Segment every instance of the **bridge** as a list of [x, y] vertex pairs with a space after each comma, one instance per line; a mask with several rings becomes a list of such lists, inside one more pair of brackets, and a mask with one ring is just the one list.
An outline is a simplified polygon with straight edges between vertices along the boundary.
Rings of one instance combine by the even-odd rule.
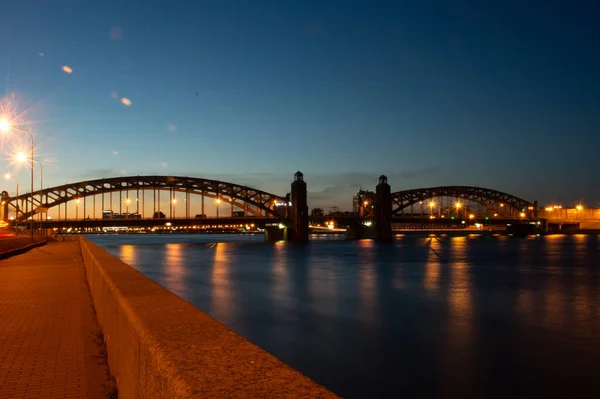
[[[500, 223], [513, 220], [534, 221], [538, 216], [537, 202], [530, 202], [513, 195], [490, 189], [470, 186], [444, 186], [397, 191], [392, 193], [385, 176], [380, 177], [376, 192], [366, 192], [358, 200], [359, 208], [352, 212], [339, 212], [326, 215], [308, 215], [306, 183], [301, 172], [296, 172], [289, 193], [280, 195], [233, 183], [204, 178], [176, 176], [135, 176], [107, 178], [83, 181], [44, 189], [11, 197], [6, 191], [2, 192], [1, 219], [26, 227], [31, 220], [39, 219], [35, 226], [46, 228], [101, 228], [109, 226], [138, 227], [165, 226], [194, 228], [260, 227], [265, 228], [272, 226], [287, 228], [304, 238], [308, 233], [308, 225], [333, 223], [339, 226], [374, 226], [375, 230], [391, 230], [391, 223], [427, 224], [433, 221], [437, 224], [451, 224], [466, 220], [490, 220]], [[206, 216], [206, 199], [210, 200], [209, 207], [216, 210], [216, 216]], [[50, 219], [41, 215], [53, 208], [58, 217]], [[199, 209], [199, 213], [192, 212], [193, 208]], [[180, 214], [176, 214], [178, 203]]]

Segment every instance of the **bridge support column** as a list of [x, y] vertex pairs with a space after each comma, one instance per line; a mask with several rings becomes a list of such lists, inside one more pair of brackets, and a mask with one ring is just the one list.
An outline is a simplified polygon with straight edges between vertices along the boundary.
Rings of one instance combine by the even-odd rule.
[[387, 178], [384, 174], [379, 177], [379, 183], [376, 187], [376, 195], [375, 218], [374, 222], [376, 241], [392, 241], [392, 228], [391, 224], [392, 216], [392, 206], [391, 187], [387, 182]]
[[533, 214], [534, 220], [538, 221], [538, 202], [537, 200], [533, 202], [534, 209], [533, 210]]
[[294, 180], [291, 185], [291, 197], [292, 207], [291, 224], [287, 237], [289, 241], [301, 243], [308, 242], [309, 234], [309, 224], [307, 200], [307, 185], [303, 178], [303, 174], [299, 171], [294, 174]]
[[9, 198], [8, 192], [4, 191], [3, 190], [1, 194], [0, 192], [1, 207], [0, 205], [0, 220], [7, 222], [9, 217], [8, 212], [8, 208]]

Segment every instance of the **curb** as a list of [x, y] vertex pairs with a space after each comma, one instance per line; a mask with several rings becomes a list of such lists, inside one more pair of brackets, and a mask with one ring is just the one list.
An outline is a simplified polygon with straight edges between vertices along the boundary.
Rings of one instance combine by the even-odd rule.
[[0, 253], [0, 260], [1, 260], [24, 253], [34, 248], [42, 246], [47, 244], [47, 241], [44, 240], [36, 243], [30, 244], [26, 246], [19, 248]]

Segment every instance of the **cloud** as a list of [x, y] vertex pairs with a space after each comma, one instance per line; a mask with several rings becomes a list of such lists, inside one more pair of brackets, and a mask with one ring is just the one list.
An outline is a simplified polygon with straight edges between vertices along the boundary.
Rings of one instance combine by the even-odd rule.
[[124, 169], [123, 169], [120, 171], [121, 175], [126, 175], [127, 173], [128, 172]]
[[172, 132], [178, 131], [177, 130], [177, 126], [171, 123], [168, 126], [168, 130]]
[[38, 52], [37, 55], [41, 57], [44, 57], [45, 53], [44, 55], [44, 52]]
[[64, 65], [66, 66], [62, 66], [62, 68], [61, 68], [64, 72], [68, 74], [72, 74], [73, 70], [73, 69], [68, 66]]
[[132, 101], [127, 98], [123, 97], [122, 99], [121, 97], [121, 103], [122, 103], [127, 106], [130, 106]]
[[168, 167], [168, 163], [164, 161], [162, 161], [161, 163], [160, 161], [160, 165], [162, 168], [166, 168]]
[[115, 99], [118, 98], [118, 93], [116, 91], [112, 91], [111, 93], [110, 91], [110, 96]]
[[112, 153], [114, 156], [118, 156], [119, 154], [119, 152], [117, 151], [112, 151]]

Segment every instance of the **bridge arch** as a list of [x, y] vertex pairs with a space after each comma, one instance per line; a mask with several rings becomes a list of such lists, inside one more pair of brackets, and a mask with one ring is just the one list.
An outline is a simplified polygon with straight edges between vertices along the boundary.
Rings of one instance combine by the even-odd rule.
[[534, 203], [522, 199], [513, 195], [495, 190], [480, 187], [468, 186], [441, 186], [437, 187], [423, 188], [399, 191], [392, 194], [393, 208], [393, 215], [398, 215], [403, 214], [406, 208], [420, 202], [442, 197], [461, 199], [474, 202], [483, 206], [489, 210], [507, 218], [512, 213], [520, 214], [523, 211], [528, 219], [534, 219], [536, 214]]
[[[70, 201], [107, 193], [120, 192], [134, 192], [152, 190], [180, 192], [204, 196], [210, 198], [218, 199], [243, 209], [250, 215], [261, 216], [261, 213], [274, 217], [281, 217], [275, 207], [274, 203], [287, 201], [284, 197], [249, 187], [232, 183], [209, 179], [192, 177], [170, 176], [130, 176], [128, 177], [116, 177], [91, 180], [67, 184], [35, 191], [33, 197], [33, 209], [42, 206], [48, 208], [55, 207]], [[14, 197], [5, 198], [9, 207], [13, 210], [17, 209], [17, 203], [31, 203], [31, 194], [27, 193]], [[33, 214], [31, 208], [24, 213], [21, 205], [17, 220], [25, 220]]]

